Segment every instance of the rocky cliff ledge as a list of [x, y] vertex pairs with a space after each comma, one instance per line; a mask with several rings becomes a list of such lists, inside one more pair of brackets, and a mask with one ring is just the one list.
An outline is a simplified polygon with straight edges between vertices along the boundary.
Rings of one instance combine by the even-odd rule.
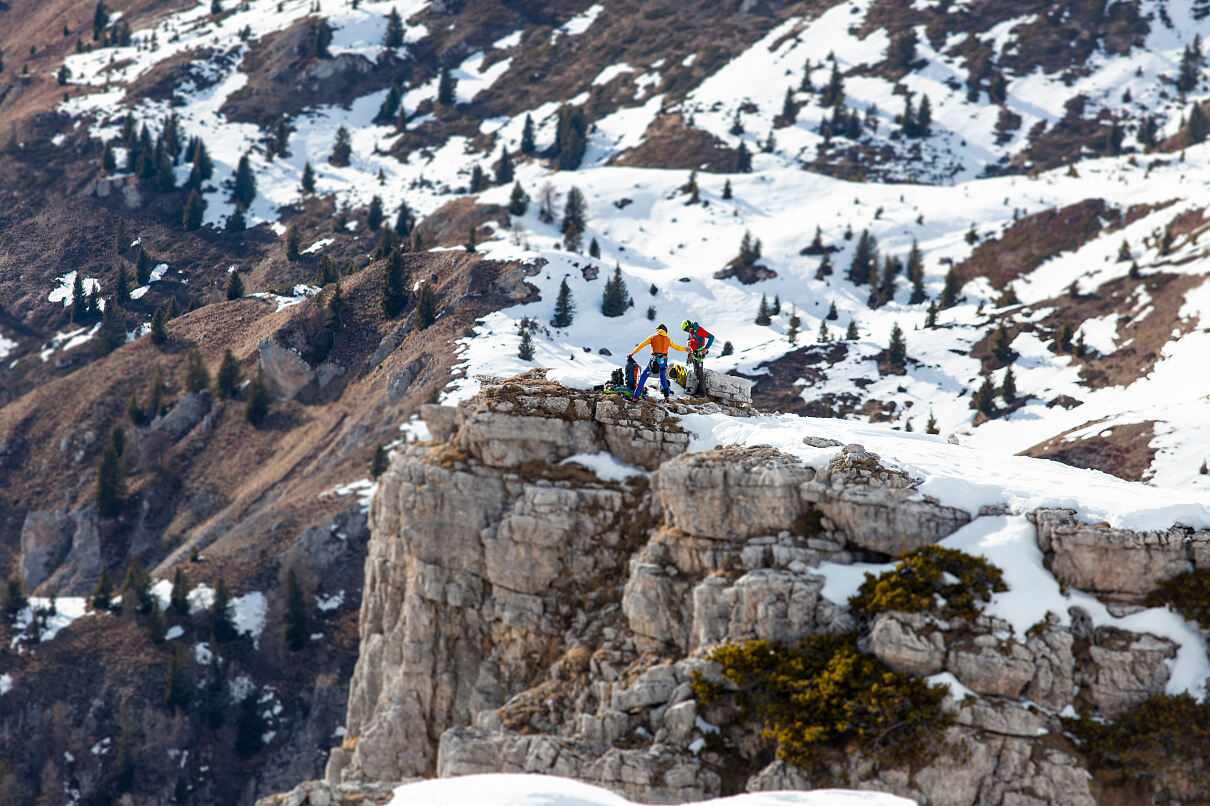
[[[730, 446], [687, 454], [690, 440], [676, 416], [700, 409], [639, 405], [550, 383], [539, 370], [488, 386], [468, 403], [424, 410], [434, 440], [398, 451], [374, 501], [360, 625], [361, 649], [350, 693], [346, 741], [331, 752], [327, 783], [313, 782], [273, 802], [334, 803], [360, 783], [497, 771], [559, 774], [608, 787], [638, 802], [683, 802], [748, 790], [812, 787], [835, 781], [902, 794], [929, 805], [1078, 806], [1097, 802], [1083, 760], [1058, 720], [1061, 712], [1110, 718], [1166, 689], [1175, 645], [1164, 637], [1094, 625], [1077, 607], [1064, 620], [1053, 615], [1021, 636], [993, 616], [950, 620], [926, 613], [884, 612], [869, 620], [826, 598], [819, 565], [888, 559], [946, 537], [970, 522], [971, 514], [922, 497], [913, 479], [857, 446], [806, 437], [809, 445], [837, 450], [825, 467], [811, 468], [771, 448]], [[953, 675], [945, 751], [923, 766], [881, 766], [857, 753], [834, 757], [825, 783], [782, 761], [751, 730], [736, 732], [727, 751], [690, 685], [693, 672], [721, 680], [705, 652], [712, 644], [759, 639], [791, 643], [814, 633], [854, 632], [861, 647], [898, 672]], [[1141, 535], [1114, 530], [1099, 542], [1066, 511], [1030, 514], [1055, 574], [1121, 603], [1138, 600], [1138, 584], [1150, 585], [1206, 560], [1205, 534]], [[1151, 574], [1146, 583], [1122, 578], [1118, 554]]]

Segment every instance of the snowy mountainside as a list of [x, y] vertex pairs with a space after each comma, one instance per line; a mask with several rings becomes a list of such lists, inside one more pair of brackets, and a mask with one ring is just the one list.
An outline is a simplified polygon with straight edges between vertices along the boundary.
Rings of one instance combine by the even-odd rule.
[[[216, 181], [204, 186], [206, 225], [223, 227], [234, 209], [224, 178], [247, 153], [259, 190], [245, 215], [282, 233], [280, 215], [298, 202], [304, 165], [315, 168], [317, 193], [355, 211], [379, 197], [388, 212], [405, 204], [421, 218], [465, 191], [476, 164], [490, 173], [502, 147], [518, 154], [517, 179], [534, 201], [549, 183], [556, 214], [572, 186], [585, 190], [589, 205], [584, 243], [599, 242], [601, 276], [619, 265], [636, 306], [613, 323], [597, 317], [600, 282], [582, 279], [586, 258], [563, 251], [561, 231], [539, 220], [537, 205], [479, 248], [485, 255], [549, 261], [537, 284], [544, 301], [493, 316], [466, 345], [466, 376], [517, 369], [514, 330], [524, 316], [545, 324], [559, 283], [567, 275], [580, 315], [571, 329], [540, 333], [537, 361], [602, 380], [649, 328], [647, 305], [672, 327], [683, 317], [699, 320], [737, 350], [716, 367], [782, 378], [765, 366], [794, 350], [784, 338], [791, 310], [801, 315], [799, 344], [815, 342], [823, 316], [834, 303], [840, 316], [825, 323], [834, 339], [854, 319], [861, 338], [822, 357], [811, 347], [804, 360], [820, 367], [802, 378], [801, 406], [924, 427], [931, 414], [942, 432], [999, 452], [1045, 448], [1062, 456], [1070, 444], [1145, 422], [1146, 441], [1105, 450], [1144, 454], [1122, 473], [1170, 486], [1201, 485], [1196, 447], [1204, 390], [1184, 381], [1199, 344], [1197, 285], [1204, 274], [1194, 226], [1169, 252], [1158, 235], [1180, 214], [1198, 215], [1195, 188], [1206, 171], [1204, 147], [1195, 145], [1176, 157], [1140, 154], [1145, 142], [1179, 141], [1189, 106], [1206, 96], [1199, 65], [1193, 86], [1175, 87], [1183, 54], [1209, 24], [1187, 7], [1145, 1], [1090, 11], [1081, 4], [1008, 10], [993, 3], [927, 5], [853, 0], [818, 11], [795, 5], [764, 22], [766, 32], [705, 77], [683, 75], [700, 57], [577, 65], [566, 94], [526, 107], [508, 101], [539, 35], [551, 48], [577, 47], [602, 60], [612, 31], [636, 11], [625, 4], [596, 3], [558, 20], [502, 32], [477, 18], [478, 8], [441, 8], [423, 2], [339, 4], [245, 2], [214, 16], [204, 3], [134, 31], [131, 47], [94, 49], [65, 59], [76, 94], [60, 106], [100, 140], [114, 139], [127, 108], [154, 129], [175, 112], [184, 137], [203, 136], [216, 164]], [[924, 330], [926, 303], [909, 304], [908, 278], [900, 277], [888, 303], [870, 310], [867, 286], [844, 280], [862, 230], [875, 236], [880, 255], [905, 258], [914, 240], [923, 254], [925, 299], [940, 299], [948, 266], [963, 263], [979, 240], [997, 235], [1023, 216], [1103, 197], [1119, 220], [1094, 222], [1096, 236], [1011, 282], [1021, 306], [993, 307], [1005, 291], [974, 276], [956, 306], [940, 313], [937, 328]], [[303, 29], [323, 15], [332, 31], [329, 65], [401, 81], [406, 132], [378, 117], [387, 88], [292, 114], [288, 154], [271, 156], [263, 127], [233, 120], [233, 98], [249, 85], [249, 51], [262, 38]], [[753, 155], [751, 173], [700, 176], [702, 205], [687, 205], [686, 173], [611, 166], [643, 143], [645, 129], [668, 114], [727, 149], [741, 143]], [[1130, 309], [1085, 317], [1065, 289], [1096, 297], [1106, 284], [1123, 282], [1133, 260], [1143, 275], [1188, 275], [1184, 305], [1153, 313], [1145, 283], [1126, 297]], [[558, 171], [519, 152], [525, 118], [532, 117], [537, 155], [557, 149], [558, 109], [579, 104], [595, 113], [579, 170]], [[976, 417], [970, 397], [992, 371], [999, 386], [1003, 365], [967, 356], [999, 322], [1009, 326], [1019, 398]], [[1182, 331], [1134, 376], [1121, 371], [1107, 384], [1089, 383], [1098, 362], [1136, 338], [1116, 329], [1141, 314], [1157, 332]], [[166, 59], [203, 55], [193, 68], [203, 83], [177, 86], [168, 100], [140, 97], [133, 88]], [[778, 276], [749, 286], [712, 276], [732, 257], [745, 231], [761, 241], [761, 263]], [[1081, 26], [1099, 34], [1084, 60], [1041, 54], [1031, 63], [1031, 38], [1069, 35]], [[908, 333], [908, 375], [880, 374], [875, 365], [895, 322]], [[905, 134], [902, 99], [928, 97], [933, 111], [928, 136]], [[426, 58], [448, 44], [437, 63], [451, 66], [458, 114], [437, 105], [438, 71]], [[1099, 133], [1041, 153], [1044, 134], [1074, 127], [1072, 113]], [[1089, 350], [1080, 357], [1055, 352], [1052, 344], [1069, 309], [1073, 332]], [[326, 159], [340, 125], [351, 130], [354, 157], [345, 168]], [[820, 256], [804, 254], [818, 225], [836, 273], [817, 280]], [[440, 38], [435, 21], [448, 19], [449, 31], [494, 36], [489, 48]], [[751, 324], [762, 295], [783, 305], [769, 328]], [[381, 47], [392, 8], [405, 21], [399, 48]], [[823, 106], [833, 58], [844, 85], [840, 105]], [[857, 131], [825, 131], [840, 108], [862, 121]], [[915, 49], [892, 64], [892, 44], [912, 32]], [[509, 187], [478, 193], [478, 203], [508, 204]], [[1104, 157], [1103, 141], [1116, 124], [1122, 156]], [[834, 180], [816, 172], [926, 184]], [[996, 122], [1006, 113], [1020, 123], [997, 135]], [[1056, 161], [1078, 169], [1037, 172]], [[190, 166], [181, 164], [175, 178], [183, 184]], [[1125, 240], [1132, 260], [1116, 259]], [[1035, 171], [993, 179], [986, 173]], [[861, 170], [832, 170], [847, 160]], [[735, 199], [721, 199], [727, 182]]]

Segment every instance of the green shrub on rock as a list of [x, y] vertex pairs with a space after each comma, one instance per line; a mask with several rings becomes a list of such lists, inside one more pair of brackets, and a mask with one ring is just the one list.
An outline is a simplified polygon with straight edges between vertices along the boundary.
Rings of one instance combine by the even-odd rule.
[[1210, 569], [1200, 569], [1181, 574], [1162, 583], [1158, 588], [1147, 595], [1145, 604], [1152, 607], [1168, 606], [1185, 618], [1198, 624], [1204, 629], [1210, 629]]
[[739, 688], [732, 694], [723, 684], [709, 682], [696, 670], [691, 681], [695, 694], [705, 705], [720, 704], [730, 695], [741, 719], [759, 721], [763, 738], [777, 742], [778, 757], [807, 770], [820, 764], [824, 749], [852, 747], [882, 763], [926, 762], [940, 749], [945, 731], [954, 718], [940, 709], [947, 691], [943, 685], [931, 685], [921, 678], [892, 671], [874, 656], [857, 651], [854, 634], [812, 635], [793, 647], [763, 640], [721, 645], [708, 658], [719, 665], [723, 676]]
[[933, 611], [944, 618], [975, 618], [982, 610], [983, 604], [989, 601], [992, 593], [1006, 591], [1001, 570], [983, 558], [971, 556], [957, 550], [934, 545], [928, 545], [904, 555], [892, 570], [876, 576], [867, 574], [856, 595], [849, 599], [850, 606], [855, 612], [869, 616], [888, 611], [913, 612]]

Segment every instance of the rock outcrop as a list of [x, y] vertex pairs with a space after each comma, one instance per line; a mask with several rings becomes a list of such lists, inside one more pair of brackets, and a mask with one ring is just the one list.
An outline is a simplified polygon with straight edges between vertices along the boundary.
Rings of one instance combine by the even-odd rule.
[[[840, 446], [827, 464], [812, 468], [771, 448], [728, 446], [694, 452], [677, 418], [688, 406], [652, 407], [552, 385], [539, 370], [504, 381], [485, 379], [482, 394], [456, 407], [426, 406], [422, 412], [433, 440], [397, 451], [373, 504], [361, 619], [361, 651], [350, 690], [346, 741], [331, 754], [322, 795], [295, 794], [291, 803], [318, 803], [338, 786], [495, 771], [557, 774], [596, 783], [640, 802], [687, 802], [734, 792], [816, 787], [822, 783], [783, 761], [756, 764], [761, 739], [750, 732], [730, 736], [741, 756], [723, 756], [710, 715], [690, 687], [695, 672], [716, 683], [724, 682], [705, 650], [718, 643], [761, 639], [791, 643], [813, 634], [851, 632], [862, 625], [844, 601], [829, 600], [819, 565], [896, 555], [942, 539], [970, 521], [969, 514], [920, 496], [915, 481], [857, 445]], [[881, 767], [857, 754], [830, 762], [830, 776], [914, 798], [923, 804], [1093, 804], [1088, 776], [1071, 744], [1042, 739], [1064, 734], [1057, 713], [1075, 707], [1087, 716], [1112, 717], [1165, 688], [1175, 646], [1164, 638], [1089, 626], [1087, 615], [1073, 610], [1069, 626], [1053, 614], [1022, 637], [995, 617], [945, 620], [929, 614], [882, 613], [865, 626], [858, 644], [896, 670], [924, 676], [948, 673], [960, 684], [944, 706], [955, 715], [943, 754], [916, 768]], [[603, 479], [568, 457], [608, 452], [635, 471]], [[1062, 556], [1074, 530], [1038, 513], [1040, 541], [1045, 521], [1050, 557]]]

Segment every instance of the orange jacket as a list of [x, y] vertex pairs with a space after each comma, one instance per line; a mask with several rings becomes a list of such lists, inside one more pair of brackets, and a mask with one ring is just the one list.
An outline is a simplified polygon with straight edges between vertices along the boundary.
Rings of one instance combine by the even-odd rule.
[[687, 352], [686, 348], [680, 346], [672, 342], [670, 338], [662, 331], [658, 331], [641, 343], [632, 351], [631, 355], [638, 352], [644, 347], [650, 345], [652, 354], [655, 355], [667, 355], [669, 347], [682, 352]]

